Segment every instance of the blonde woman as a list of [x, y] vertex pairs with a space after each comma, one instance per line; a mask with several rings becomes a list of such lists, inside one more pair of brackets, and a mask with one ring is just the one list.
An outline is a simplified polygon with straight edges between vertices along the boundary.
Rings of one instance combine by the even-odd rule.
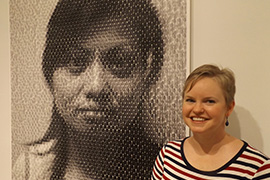
[[259, 151], [250, 146], [247, 142], [236, 138], [226, 133], [225, 126], [229, 125], [228, 119], [234, 108], [235, 104], [234, 96], [235, 94], [235, 79], [232, 71], [228, 69], [222, 69], [213, 65], [202, 65], [193, 71], [186, 80], [183, 93], [183, 105], [182, 114], [185, 122], [192, 132], [192, 136], [179, 140], [169, 142], [161, 150], [155, 162], [151, 179], [154, 180], [170, 180], [189, 179], [193, 180], [216, 179], [270, 179], [270, 161], [268, 157]]

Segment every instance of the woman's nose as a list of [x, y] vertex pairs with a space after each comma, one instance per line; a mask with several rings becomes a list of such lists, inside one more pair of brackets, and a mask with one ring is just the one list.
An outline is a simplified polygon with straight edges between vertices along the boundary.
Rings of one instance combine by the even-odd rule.
[[202, 103], [200, 102], [196, 102], [194, 106], [193, 110], [196, 114], [203, 113], [204, 112], [204, 108]]
[[101, 61], [97, 58], [88, 66], [83, 74], [82, 80], [83, 82], [83, 93], [85, 93], [85, 95], [89, 96], [89, 95], [94, 97], [99, 95], [106, 85], [108, 83], [105, 76], [105, 70]]

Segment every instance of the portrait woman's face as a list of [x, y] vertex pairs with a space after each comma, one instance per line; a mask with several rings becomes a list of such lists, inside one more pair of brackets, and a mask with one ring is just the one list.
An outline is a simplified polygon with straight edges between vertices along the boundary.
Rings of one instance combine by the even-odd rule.
[[52, 83], [53, 94], [55, 103], [58, 110], [68, 125], [76, 130], [98, 132], [106, 127], [108, 129], [113, 126], [119, 128], [115, 130], [123, 129], [128, 123], [132, 121], [138, 112], [138, 106], [141, 100], [140, 96], [145, 91], [145, 80], [148, 73], [147, 60], [152, 57], [145, 57], [138, 48], [135, 42], [131, 39], [126, 37], [115, 28], [109, 28], [105, 30], [96, 32], [81, 43], [79, 47], [73, 48], [72, 52], [72, 60], [66, 65], [57, 69], [53, 74]]

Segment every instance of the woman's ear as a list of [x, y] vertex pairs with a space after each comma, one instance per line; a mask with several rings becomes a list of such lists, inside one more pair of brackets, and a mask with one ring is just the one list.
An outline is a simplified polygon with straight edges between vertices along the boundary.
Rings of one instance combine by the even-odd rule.
[[231, 113], [232, 113], [235, 106], [235, 101], [233, 100], [228, 107], [228, 111], [227, 112], [226, 117], [229, 117]]

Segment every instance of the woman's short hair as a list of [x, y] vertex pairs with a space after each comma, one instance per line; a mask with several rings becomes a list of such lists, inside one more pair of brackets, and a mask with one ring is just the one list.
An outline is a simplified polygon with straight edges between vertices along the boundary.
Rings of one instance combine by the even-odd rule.
[[[139, 53], [151, 55], [152, 59], [151, 68], [148, 79], [150, 84], [154, 83], [158, 78], [159, 72], [163, 63], [164, 46], [162, 29], [157, 10], [149, 0], [137, 0], [133, 1], [127, 0], [119, 0], [115, 1], [109, 0], [60, 0], [57, 5], [49, 21], [45, 47], [43, 54], [42, 70], [47, 82], [50, 87], [53, 72], [60, 67], [66, 66], [69, 62], [69, 56], [73, 48], [76, 48], [85, 38], [94, 36], [95, 33], [103, 30], [108, 29], [112, 26], [117, 28], [123, 35], [132, 40], [138, 45]], [[130, 62], [133, 63], [141, 63], [139, 62]]]
[[234, 73], [228, 68], [219, 68], [218, 66], [209, 64], [205, 64], [197, 68], [190, 74], [186, 80], [182, 94], [184, 100], [184, 97], [185, 93], [191, 90], [196, 83], [197, 82], [203, 78], [207, 77], [215, 79], [219, 84], [221, 88], [223, 91], [227, 106], [228, 104], [228, 107], [233, 100], [234, 102], [234, 97], [236, 90]]

